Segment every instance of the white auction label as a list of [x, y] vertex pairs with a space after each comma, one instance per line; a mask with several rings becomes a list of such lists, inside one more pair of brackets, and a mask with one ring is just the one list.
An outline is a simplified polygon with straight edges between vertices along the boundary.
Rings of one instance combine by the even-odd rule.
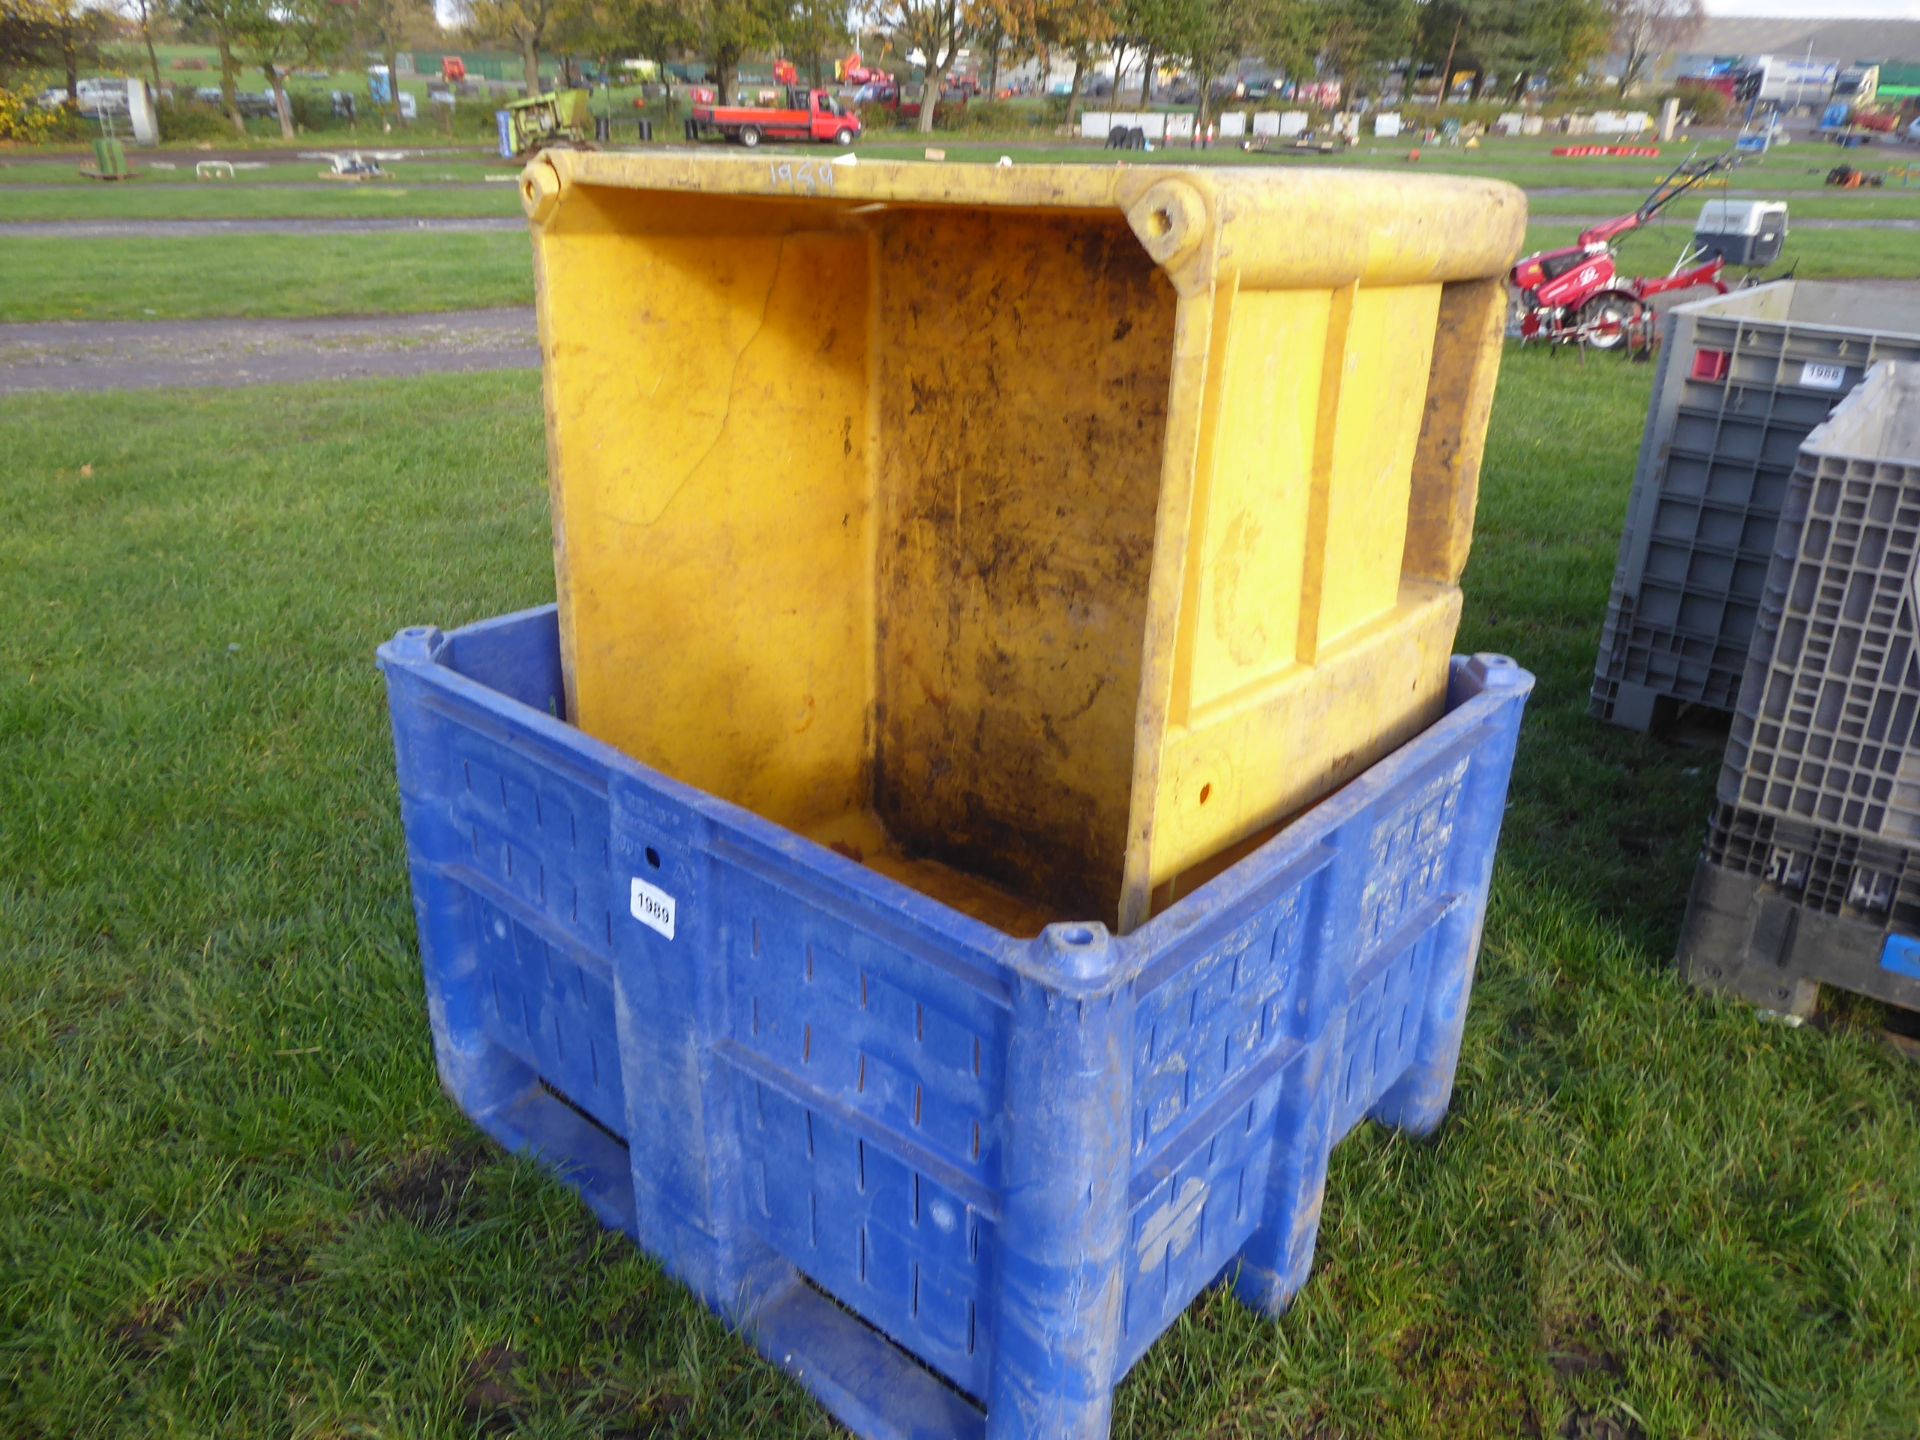
[[670, 940], [674, 939], [675, 929], [676, 901], [671, 894], [635, 876], [631, 881], [630, 906], [633, 917]]
[[1844, 385], [1846, 371], [1844, 366], [1806, 362], [1801, 367], [1800, 383], [1805, 386], [1830, 390], [1838, 390]]

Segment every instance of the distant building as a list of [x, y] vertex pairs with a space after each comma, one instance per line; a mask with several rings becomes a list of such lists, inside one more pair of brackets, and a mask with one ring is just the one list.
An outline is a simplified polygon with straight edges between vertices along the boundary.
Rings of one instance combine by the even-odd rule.
[[1723, 17], [1709, 19], [1681, 48], [1664, 57], [1657, 70], [1660, 80], [1703, 71], [1716, 60], [1773, 55], [1783, 60], [1813, 58], [1844, 67], [1860, 63], [1902, 68], [1920, 67], [1920, 20], [1821, 19], [1790, 19]]

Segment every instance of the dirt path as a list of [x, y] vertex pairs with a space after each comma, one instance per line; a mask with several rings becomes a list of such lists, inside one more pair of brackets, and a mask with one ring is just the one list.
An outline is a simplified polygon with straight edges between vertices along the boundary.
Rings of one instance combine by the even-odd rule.
[[200, 238], [237, 235], [333, 235], [426, 232], [444, 234], [526, 231], [526, 220], [515, 217], [415, 218], [342, 218], [320, 217], [301, 219], [232, 219], [96, 220], [0, 222], [0, 240], [15, 238]]
[[0, 324], [0, 394], [40, 391], [97, 391], [175, 387], [216, 387], [481, 370], [537, 368], [541, 360], [531, 307], [448, 313], [290, 320], [234, 320]]

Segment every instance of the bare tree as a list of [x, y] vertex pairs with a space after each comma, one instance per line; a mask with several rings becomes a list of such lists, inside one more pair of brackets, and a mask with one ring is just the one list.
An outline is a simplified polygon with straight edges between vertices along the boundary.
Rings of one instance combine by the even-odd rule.
[[1691, 37], [1704, 24], [1706, 13], [1703, 0], [1607, 0], [1613, 27], [1612, 40], [1614, 51], [1622, 57], [1619, 87], [1622, 96], [1640, 79], [1652, 61]]
[[155, 43], [155, 28], [166, 19], [168, 12], [167, 0], [121, 0], [119, 9], [136, 27], [143, 42], [148, 60], [154, 103], [160, 103], [161, 80]]

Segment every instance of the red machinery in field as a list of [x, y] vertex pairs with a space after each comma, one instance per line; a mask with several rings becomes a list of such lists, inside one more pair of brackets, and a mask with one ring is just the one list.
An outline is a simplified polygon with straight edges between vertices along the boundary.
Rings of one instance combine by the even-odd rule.
[[1710, 159], [1689, 159], [1668, 175], [1633, 213], [1603, 222], [1583, 232], [1575, 245], [1525, 256], [1512, 268], [1508, 279], [1517, 297], [1519, 338], [1585, 344], [1609, 350], [1624, 343], [1645, 319], [1648, 301], [1655, 296], [1698, 286], [1709, 286], [1724, 294], [1729, 287], [1721, 277], [1728, 259], [1722, 251], [1690, 243], [1665, 277], [1624, 279], [1618, 273], [1614, 241], [1646, 224], [1668, 205], [1713, 176], [1738, 164], [1738, 154], [1730, 152]]

